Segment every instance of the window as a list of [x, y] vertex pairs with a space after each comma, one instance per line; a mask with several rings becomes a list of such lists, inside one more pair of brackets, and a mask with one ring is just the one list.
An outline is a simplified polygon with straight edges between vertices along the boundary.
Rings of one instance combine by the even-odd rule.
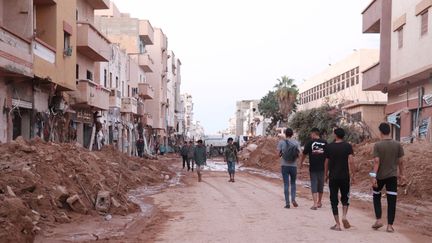
[[78, 81], [79, 77], [79, 66], [80, 65], [76, 64], [76, 78]]
[[110, 77], [109, 75], [110, 83], [110, 88], [114, 87], [113, 86], [112, 82], [112, 78], [113, 76], [111, 71], [110, 73]]
[[359, 84], [359, 78], [358, 74], [355, 78], [356, 80], [356, 84]]
[[342, 82], [341, 85], [341, 90], [344, 90], [345, 88], [345, 82]]
[[124, 81], [122, 81], [122, 88], [121, 86], [122, 94], [123, 98], [125, 95], [125, 91], [124, 90], [125, 88]]
[[119, 86], [119, 79], [116, 75], [116, 87], [118, 90]]
[[131, 86], [127, 85], [127, 89], [128, 97], [130, 97], [130, 87]]
[[348, 88], [350, 83], [348, 79], [346, 82], [346, 87]]
[[134, 96], [138, 94], [138, 88], [132, 88], [132, 96]]
[[89, 80], [93, 81], [93, 73], [91, 71], [87, 70], [86, 75], [86, 79]]
[[71, 35], [69, 33], [65, 32], [64, 33], [64, 55], [67, 56], [71, 56], [72, 54], [71, 39]]
[[359, 72], [359, 67], [356, 67], [356, 74], [360, 73]]
[[107, 87], [107, 71], [108, 70], [104, 69], [104, 87]]
[[397, 29], [398, 41], [398, 47], [400, 50], [403, 46], [403, 27], [401, 27], [398, 31]]
[[427, 34], [428, 32], [428, 13], [429, 11], [427, 10], [421, 14], [421, 36], [423, 36]]
[[355, 85], [355, 81], [354, 78], [351, 78], [351, 86], [354, 86]]

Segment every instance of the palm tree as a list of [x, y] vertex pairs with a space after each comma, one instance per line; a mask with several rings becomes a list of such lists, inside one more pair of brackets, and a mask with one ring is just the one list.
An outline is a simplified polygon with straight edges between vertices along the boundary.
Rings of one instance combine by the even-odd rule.
[[298, 92], [298, 87], [294, 84], [295, 80], [290, 78], [287, 76], [282, 76], [281, 78], [277, 79], [278, 83], [273, 87], [276, 89], [277, 100], [278, 99], [280, 113], [283, 115], [283, 120], [285, 120], [286, 121], [289, 115], [296, 108], [296, 104]]

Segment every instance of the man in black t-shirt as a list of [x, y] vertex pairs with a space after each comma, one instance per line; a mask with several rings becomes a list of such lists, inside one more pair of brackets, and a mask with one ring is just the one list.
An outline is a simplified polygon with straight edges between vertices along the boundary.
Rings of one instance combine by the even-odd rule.
[[340, 199], [343, 206], [343, 213], [342, 220], [343, 226], [347, 229], [351, 227], [347, 219], [347, 215], [349, 203], [350, 179], [353, 179], [353, 165], [354, 161], [353, 154], [353, 150], [351, 145], [343, 140], [345, 133], [344, 129], [338, 128], [333, 131], [336, 137], [335, 142], [328, 144], [325, 148], [326, 161], [325, 162], [325, 173], [326, 181], [329, 180], [330, 198], [333, 213], [336, 224], [330, 228], [333, 230], [341, 231], [338, 210], [338, 206], [339, 200], [338, 196], [339, 190], [341, 195]]
[[313, 128], [310, 133], [311, 140], [304, 146], [303, 154], [302, 152], [300, 167], [302, 167], [307, 154], [309, 157], [309, 168], [311, 185], [311, 189], [314, 203], [311, 209], [316, 210], [322, 207], [322, 199], [324, 183], [324, 164], [326, 157], [324, 153], [324, 149], [328, 142], [320, 138], [320, 132], [318, 128]]

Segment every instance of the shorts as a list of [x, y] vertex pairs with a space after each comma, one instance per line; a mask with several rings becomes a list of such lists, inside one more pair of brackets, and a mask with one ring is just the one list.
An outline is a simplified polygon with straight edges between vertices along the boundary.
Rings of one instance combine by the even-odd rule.
[[311, 171], [310, 173], [311, 189], [312, 193], [323, 193], [324, 183], [324, 172], [322, 171]]
[[200, 165], [196, 164], [196, 170], [198, 173], [202, 171], [204, 169], [204, 165]]

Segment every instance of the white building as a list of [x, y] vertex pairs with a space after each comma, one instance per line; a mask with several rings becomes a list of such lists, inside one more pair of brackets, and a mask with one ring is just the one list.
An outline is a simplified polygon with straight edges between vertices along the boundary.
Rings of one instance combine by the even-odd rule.
[[256, 127], [258, 123], [264, 119], [260, 114], [258, 109], [258, 105], [261, 100], [245, 100], [236, 102], [236, 121], [235, 123], [236, 127], [235, 131], [235, 135], [240, 136], [240, 135], [255, 136]]

